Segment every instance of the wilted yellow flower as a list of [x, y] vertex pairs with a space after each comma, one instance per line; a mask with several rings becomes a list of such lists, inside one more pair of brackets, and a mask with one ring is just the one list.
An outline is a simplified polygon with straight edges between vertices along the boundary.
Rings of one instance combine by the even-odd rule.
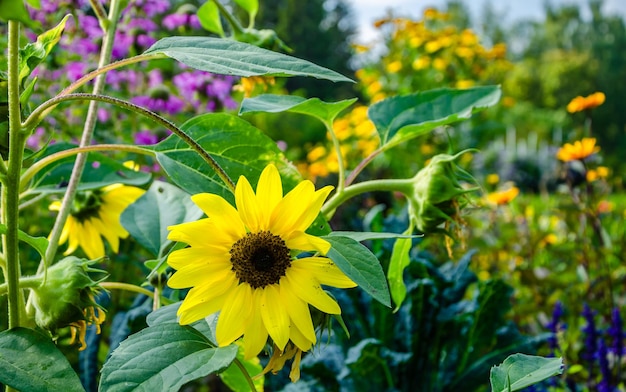
[[518, 196], [519, 192], [519, 188], [513, 186], [507, 190], [494, 192], [487, 194], [486, 198], [488, 202], [497, 205], [502, 205], [507, 204]]
[[586, 97], [578, 96], [573, 99], [569, 102], [567, 106], [567, 110], [569, 113], [573, 113], [589, 109], [592, 109], [603, 104], [605, 101], [605, 94], [601, 92], [596, 92]]
[[580, 141], [577, 141], [573, 144], [567, 143], [562, 147], [559, 150], [555, 156], [560, 160], [566, 162], [574, 160], [582, 160], [599, 151], [600, 147], [595, 146], [596, 140], [595, 138], [584, 138]]
[[[207, 219], [170, 226], [169, 240], [185, 242], [189, 247], [172, 252], [166, 261], [176, 271], [168, 281], [170, 287], [178, 289], [191, 288], [178, 311], [180, 325], [186, 325], [220, 311], [215, 332], [218, 346], [226, 346], [243, 336], [244, 358], [252, 358], [258, 355], [270, 337], [279, 359], [297, 358], [292, 365], [297, 367], [300, 353], [309, 350], [317, 340], [309, 305], [327, 314], [341, 314], [338, 303], [322, 289], [321, 285], [345, 288], [357, 286], [330, 259], [317, 255], [299, 258], [293, 256], [302, 251], [315, 252], [324, 256], [330, 249], [330, 244], [325, 240], [305, 232], [319, 214], [320, 208], [333, 188], [328, 186], [316, 191], [312, 182], [307, 180], [301, 182], [284, 196], [280, 175], [275, 166], [270, 164], [262, 172], [255, 192], [246, 178], [242, 176], [238, 180], [235, 191], [235, 208], [220, 196], [206, 193], [192, 196], [192, 200], [206, 213]], [[281, 366], [272, 366], [271, 370], [277, 371]]]

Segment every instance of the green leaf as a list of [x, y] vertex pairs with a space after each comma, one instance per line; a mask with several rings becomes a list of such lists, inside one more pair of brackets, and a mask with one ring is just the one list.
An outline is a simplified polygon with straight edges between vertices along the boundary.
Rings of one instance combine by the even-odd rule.
[[339, 82], [352, 82], [352, 80], [336, 72], [304, 60], [257, 47], [252, 45], [227, 39], [208, 37], [168, 37], [160, 40], [147, 50], [144, 54], [162, 54], [175, 59], [193, 68], [214, 73], [247, 77], [254, 76], [307, 76]]
[[[33, 237], [22, 231], [18, 229], [18, 239], [30, 245], [44, 258], [49, 242], [45, 237]], [[0, 234], [4, 235], [7, 232], [6, 225], [0, 223]]]
[[0, 19], [4, 21], [15, 20], [23, 23], [27, 25], [32, 26], [33, 22], [29, 15], [24, 3], [23, 0], [0, 0]]
[[366, 292], [379, 302], [388, 307], [391, 307], [389, 291], [384, 273], [379, 261], [373, 253], [366, 247], [353, 239], [348, 237], [332, 236], [324, 236], [323, 238], [329, 242], [332, 246], [327, 255], [344, 273]]
[[36, 42], [27, 44], [23, 49], [20, 49], [20, 70], [19, 79], [20, 83], [31, 74], [35, 67], [41, 63], [49, 54], [60, 39], [68, 19], [71, 15], [67, 14], [57, 26], [50, 30], [49, 30], [38, 36]]
[[[410, 257], [409, 253], [412, 247], [412, 240], [409, 238], [398, 238], [394, 244], [387, 274], [391, 296], [395, 305], [394, 312], [398, 310], [406, 297], [407, 290], [404, 282], [403, 275], [405, 269], [410, 263]], [[404, 234], [410, 234], [413, 230], [412, 225]]]
[[306, 99], [298, 96], [286, 95], [265, 94], [250, 98], [245, 98], [242, 103], [239, 114], [255, 112], [263, 112], [276, 113], [285, 111], [309, 115], [319, 119], [326, 124], [332, 125], [332, 122], [339, 113], [357, 101], [357, 98], [329, 103], [322, 101], [317, 98]]
[[[126, 167], [119, 160], [110, 158], [102, 154], [91, 152], [93, 153], [89, 153], [88, 160], [82, 175], [78, 190], [96, 189], [109, 185], [118, 183], [138, 186], [146, 183], [152, 178], [149, 173], [135, 171]], [[33, 193], [64, 193], [73, 169], [75, 157], [69, 157], [52, 163], [38, 173], [33, 180], [33, 186], [29, 191]], [[47, 156], [62, 150], [75, 147], [75, 146], [64, 143], [57, 143], [47, 146], [45, 153], [41, 156]]]
[[34, 330], [23, 328], [15, 328], [0, 332], [0, 383], [21, 391], [45, 392], [68, 391], [84, 391], [77, 375], [63, 354], [49, 338]]
[[397, 238], [416, 238], [424, 236], [422, 235], [417, 235], [403, 234], [380, 232], [360, 232], [338, 231], [334, 231], [328, 235], [331, 236], [347, 237], [359, 242], [370, 240], [388, 239]]
[[563, 369], [563, 363], [562, 358], [548, 358], [517, 353], [512, 355], [505, 359], [503, 363], [497, 366], [492, 367], [490, 374], [490, 380], [493, 392], [517, 391], [542, 381], [548, 378], [562, 373]]
[[32, 7], [36, 9], [41, 9], [40, 0], [26, 0], [27, 3]]
[[236, 3], [241, 7], [249, 14], [250, 24], [252, 26], [257, 13], [259, 5], [258, 4], [258, 0], [235, 0], [235, 4]]
[[[246, 391], [250, 390], [247, 378], [239, 367], [233, 362], [228, 368], [219, 375], [222, 381], [233, 391]], [[254, 377], [260, 374], [263, 369], [257, 356], [249, 360], [244, 360], [244, 350], [243, 346], [239, 346], [237, 358], [246, 370], [249, 376], [253, 377], [253, 382], [257, 391], [262, 391], [264, 386], [265, 376], [258, 377]]]
[[104, 365], [100, 382], [100, 390], [111, 392], [136, 391], [170, 391], [177, 390], [183, 385], [198, 378], [222, 371], [231, 364], [237, 353], [237, 345], [215, 348], [200, 332], [190, 327], [184, 327], [174, 323], [164, 323], [146, 328], [123, 341]]
[[191, 200], [189, 195], [173, 185], [159, 181], [155, 181], [148, 190], [137, 200], [125, 209], [120, 218], [121, 224], [129, 233], [135, 239], [155, 256], [160, 257], [171, 241], [167, 239], [168, 231], [168, 226], [199, 219], [203, 213]]
[[376, 103], [369, 108], [368, 115], [375, 125], [381, 139], [383, 149], [388, 149], [406, 141], [429, 132], [439, 126], [445, 125], [469, 118], [474, 113], [496, 104], [500, 98], [501, 92], [499, 86], [483, 86], [460, 90], [445, 88], [426, 91], [408, 95], [392, 97]]
[[200, 23], [203, 28], [210, 32], [218, 35], [222, 37], [224, 36], [224, 32], [220, 17], [219, 10], [217, 6], [213, 0], [206, 1], [198, 10], [197, 15]]
[[[300, 174], [287, 160], [274, 141], [268, 137], [261, 131], [238, 117], [222, 113], [209, 113], [191, 119], [182, 125], [181, 129], [205, 149], [213, 157], [235, 182], [242, 175], [246, 177], [254, 187], [263, 169], [270, 163], [275, 164], [281, 174], [285, 191], [294, 187], [301, 179]], [[232, 202], [234, 198], [230, 190], [212, 170], [210, 166], [193, 150], [176, 135], [172, 135], [153, 147], [158, 161], [174, 182], [181, 188], [191, 194], [206, 192], [217, 194]]]

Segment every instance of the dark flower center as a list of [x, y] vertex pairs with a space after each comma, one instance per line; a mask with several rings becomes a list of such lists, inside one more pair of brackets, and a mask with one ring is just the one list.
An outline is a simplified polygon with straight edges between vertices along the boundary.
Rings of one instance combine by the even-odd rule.
[[240, 281], [249, 283], [253, 289], [259, 288], [278, 283], [281, 277], [285, 276], [285, 272], [291, 264], [290, 252], [285, 243], [279, 236], [274, 235], [268, 231], [262, 231], [255, 233], [248, 233], [234, 244], [230, 250], [232, 269]]
[[102, 194], [101, 190], [88, 190], [90, 191], [78, 192], [76, 195], [70, 212], [78, 221], [82, 222], [93, 217], [98, 217], [102, 202], [101, 198]]

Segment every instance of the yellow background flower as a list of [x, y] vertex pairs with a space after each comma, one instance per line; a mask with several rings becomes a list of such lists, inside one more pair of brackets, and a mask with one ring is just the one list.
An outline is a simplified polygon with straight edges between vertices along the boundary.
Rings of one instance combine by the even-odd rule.
[[600, 147], [595, 146], [596, 140], [595, 138], [583, 138], [582, 140], [574, 142], [573, 144], [567, 143], [560, 148], [556, 155], [559, 160], [566, 162], [574, 160], [582, 160], [599, 151]]
[[567, 110], [569, 113], [573, 113], [597, 107], [603, 104], [605, 100], [605, 94], [601, 92], [597, 92], [586, 97], [578, 96], [571, 100], [567, 106]]

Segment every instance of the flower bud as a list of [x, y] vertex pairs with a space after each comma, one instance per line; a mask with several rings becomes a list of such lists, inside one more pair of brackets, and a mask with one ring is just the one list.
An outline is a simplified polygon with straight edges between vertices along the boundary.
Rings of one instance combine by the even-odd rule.
[[37, 325], [55, 335], [58, 329], [70, 326], [73, 338], [78, 331], [81, 350], [85, 348], [84, 336], [87, 325], [92, 324], [96, 325], [99, 333], [99, 325], [103, 322], [105, 317], [104, 312], [95, 301], [95, 296], [101, 290], [98, 285], [99, 281], [92, 280], [88, 272], [106, 272], [90, 267], [95, 261], [90, 261], [71, 256], [65, 258], [48, 268], [43, 279], [43, 284], [33, 290], [32, 303], [35, 313], [34, 317]]
[[461, 183], [462, 180], [475, 182], [472, 176], [453, 162], [468, 150], [464, 150], [455, 155], [441, 154], [434, 156], [427, 165], [412, 178], [412, 191], [411, 195], [406, 195], [409, 201], [409, 213], [417, 230], [423, 233], [441, 231], [438, 227], [447, 221], [454, 221], [458, 217], [458, 213], [468, 202], [466, 198], [462, 196], [479, 188], [464, 188]]

